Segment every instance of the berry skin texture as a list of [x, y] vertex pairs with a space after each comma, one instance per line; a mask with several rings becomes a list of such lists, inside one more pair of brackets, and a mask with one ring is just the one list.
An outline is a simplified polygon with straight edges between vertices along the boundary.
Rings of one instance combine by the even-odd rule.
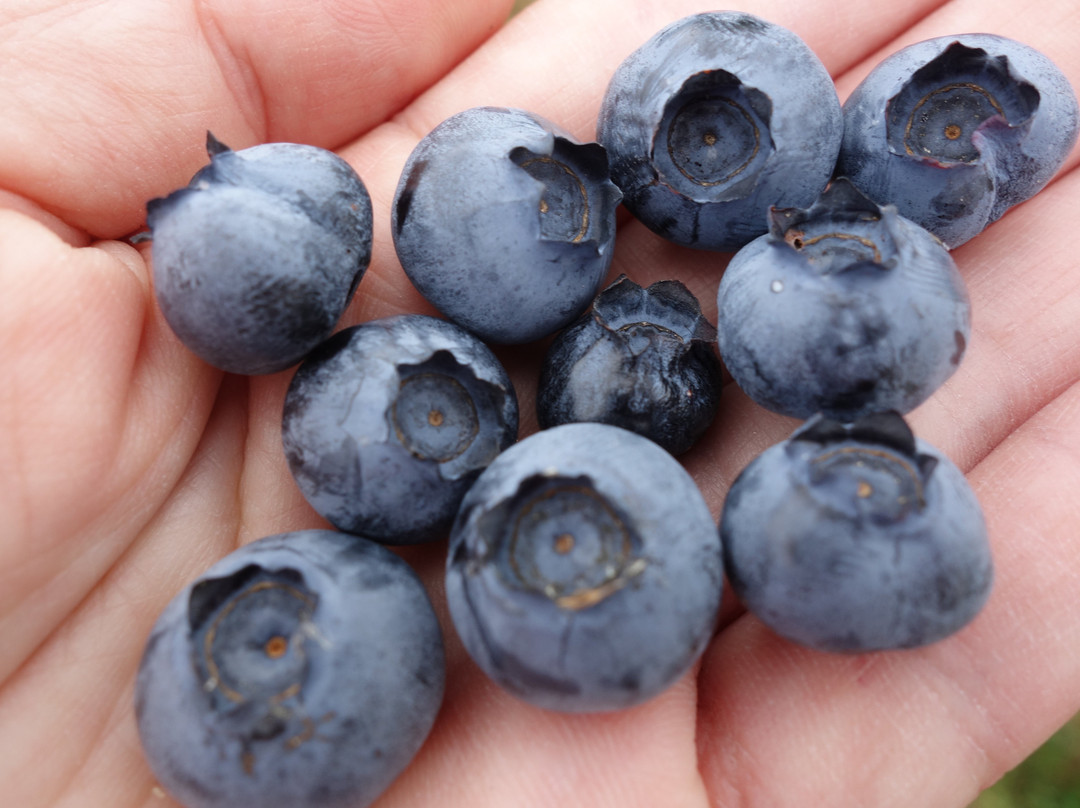
[[251, 543], [224, 558], [175, 597], [160, 616], [146, 645], [135, 687], [137, 725], [148, 763], [165, 789], [188, 808], [362, 808], [373, 802], [413, 759], [437, 717], [443, 695], [445, 667], [441, 630], [422, 584], [407, 564], [387, 549], [359, 537], [316, 530], [271, 536]]
[[924, 401], [958, 368], [970, 337], [971, 306], [963, 279], [947, 249], [930, 233], [898, 215], [893, 207], [875, 205], [844, 179], [836, 181], [810, 209], [773, 210], [771, 233], [752, 242], [733, 256], [717, 289], [719, 352], [734, 380], [751, 399], [770, 410], [803, 419], [820, 412], [843, 421], [890, 409], [906, 414]]
[[929, 39], [901, 50], [881, 62], [852, 93], [844, 105], [844, 136], [836, 174], [848, 177], [876, 202], [895, 205], [901, 215], [930, 230], [951, 249], [965, 243], [1013, 206], [1028, 199], [1044, 187], [1063, 162], [1078, 137], [1077, 97], [1065, 76], [1045, 55], [1017, 41], [987, 33]]
[[744, 469], [727, 494], [720, 521], [726, 571], [734, 591], [753, 614], [781, 636], [807, 647], [833, 652], [863, 652], [916, 647], [939, 641], [962, 628], [980, 611], [990, 592], [993, 573], [986, 528], [979, 503], [960, 470], [938, 451], [913, 436], [899, 414], [877, 414], [847, 425], [816, 416], [783, 442], [767, 449]]
[[518, 403], [509, 377], [492, 352], [474, 336], [450, 322], [423, 315], [397, 315], [344, 329], [321, 346], [300, 366], [285, 396], [282, 437], [289, 467], [306, 500], [336, 528], [389, 544], [412, 544], [445, 537], [463, 495], [482, 468], [517, 438]]
[[706, 503], [691, 477], [671, 455], [641, 435], [603, 423], [565, 424], [533, 434], [506, 451], [483, 472], [465, 498], [451, 535], [447, 566], [446, 592], [451, 617], [467, 651], [487, 675], [514, 696], [543, 708], [567, 712], [608, 711], [635, 705], [655, 696], [685, 674], [706, 647], [716, 624], [722, 585], [722, 565], [719, 538]]
[[225, 371], [251, 375], [277, 372], [295, 364], [332, 333], [369, 265], [371, 253], [372, 210], [368, 193], [351, 166], [331, 152], [302, 144], [270, 143], [234, 152], [209, 135], [207, 147], [212, 161], [195, 175], [188, 187], [147, 204], [156, 295], [165, 318], [180, 340], [204, 361]]
[[480, 106], [458, 113], [439, 125], [420, 142], [404, 166], [392, 207], [392, 236], [402, 267], [417, 290], [445, 316], [491, 343], [514, 344], [535, 341], [569, 324], [590, 304], [610, 266], [615, 232], [615, 214], [621, 195], [610, 180], [606, 153], [598, 144], [581, 144], [546, 120], [523, 110]]
[[590, 309], [577, 322], [558, 334], [550, 347], [542, 367], [537, 398], [537, 414], [541, 428], [582, 421], [604, 422], [643, 434], [676, 456], [688, 450], [715, 419], [722, 385], [722, 369], [715, 351], [716, 329], [702, 316], [697, 299], [680, 281], [660, 281], [645, 289], [623, 276], [597, 296]]
[[818, 58], [798, 36], [782, 27], [740, 12], [711, 12], [686, 17], [661, 30], [625, 60], [614, 73], [603, 100], [598, 120], [597, 139], [610, 154], [612, 178], [624, 193], [624, 205], [650, 229], [674, 243], [706, 249], [733, 251], [765, 232], [769, 206], [806, 207], [823, 191], [833, 172], [843, 130], [841, 107], [832, 79]]

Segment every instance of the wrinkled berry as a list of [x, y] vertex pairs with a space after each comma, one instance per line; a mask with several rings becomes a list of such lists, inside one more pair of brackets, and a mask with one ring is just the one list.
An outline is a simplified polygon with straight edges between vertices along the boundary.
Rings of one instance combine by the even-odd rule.
[[591, 421], [606, 423], [642, 434], [676, 455], [687, 451], [713, 421], [718, 407], [722, 383], [721, 365], [715, 351], [716, 329], [703, 317], [697, 300], [680, 281], [660, 281], [645, 289], [623, 276], [597, 296], [591, 307], [577, 322], [558, 334], [549, 349], [542, 368], [537, 399], [537, 414], [541, 428], [572, 422]]

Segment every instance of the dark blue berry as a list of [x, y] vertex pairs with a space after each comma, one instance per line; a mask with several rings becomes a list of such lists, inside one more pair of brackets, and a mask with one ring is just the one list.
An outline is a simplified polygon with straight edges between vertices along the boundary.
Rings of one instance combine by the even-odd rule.
[[715, 351], [716, 329], [702, 316], [697, 299], [680, 281], [660, 281], [645, 289], [623, 276], [597, 296], [589, 310], [553, 340], [542, 367], [537, 398], [537, 416], [542, 429], [570, 422], [595, 421], [622, 427], [646, 436], [676, 455], [687, 451], [713, 421], [717, 410], [722, 383], [721, 366]]
[[481, 469], [517, 438], [518, 405], [510, 379], [492, 352], [474, 336], [450, 322], [422, 315], [397, 315], [342, 330], [314, 352], [298, 369], [285, 398], [282, 436], [289, 467], [305, 497], [320, 514], [339, 529], [391, 544], [415, 543], [444, 537], [463, 495]]
[[818, 416], [806, 423], [787, 440], [768, 449], [743, 470], [728, 492], [720, 521], [726, 572], [734, 590], [750, 611], [781, 636], [818, 650], [859, 652], [922, 646], [942, 639], [961, 629], [978, 613], [989, 595], [993, 574], [985, 523], [977, 499], [959, 469], [939, 452], [914, 436], [898, 414], [877, 414], [847, 425]]
[[826, 68], [803, 41], [787, 29], [741, 12], [713, 12], [689, 16], [664, 28], [625, 60], [612, 77], [600, 110], [597, 139], [610, 154], [612, 178], [624, 193], [624, 205], [652, 230], [675, 243], [714, 250], [735, 250], [765, 231], [769, 206], [809, 206], [823, 189], [833, 172], [843, 130], [840, 102]]
[[211, 163], [198, 172], [187, 187], [148, 204], [148, 224], [151, 231], [155, 293], [166, 320], [184, 344], [208, 363], [227, 371], [246, 374], [272, 373], [292, 366], [332, 333], [370, 262], [372, 216], [370, 200], [362, 181], [345, 161], [327, 150], [288, 142], [265, 144], [234, 152], [208, 136]]
[[539, 339], [571, 323], [594, 298], [611, 262], [619, 191], [609, 180], [607, 156], [598, 144], [580, 144], [549, 122], [526, 111], [482, 106], [459, 113], [440, 124], [421, 141], [407, 161], [394, 198], [391, 224], [397, 255], [408, 277], [423, 296], [448, 318], [494, 343], [521, 343]]
[[603, 423], [567, 424], [538, 432], [507, 450], [483, 472], [465, 498], [451, 535], [446, 588], [451, 617], [469, 654], [494, 681], [519, 698], [548, 709], [575, 712], [610, 710], [641, 703], [662, 691], [687, 672], [711, 638], [720, 601], [722, 578], [719, 538], [706, 503], [690, 476], [671, 455], [643, 436]]
[[136, 682], [136, 717], [147, 760], [161, 784], [188, 808], [359, 808], [373, 802], [411, 761], [434, 723], [442, 699], [445, 666], [440, 628], [423, 586], [407, 564], [385, 548], [361, 538], [328, 531], [306, 531], [263, 538], [227, 556], [177, 595], [159, 618], [148, 640]]

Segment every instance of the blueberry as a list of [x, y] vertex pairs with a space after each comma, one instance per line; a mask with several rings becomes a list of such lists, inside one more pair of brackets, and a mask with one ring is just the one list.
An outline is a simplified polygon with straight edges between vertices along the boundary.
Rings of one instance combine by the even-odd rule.
[[234, 152], [208, 136], [209, 165], [197, 172], [188, 187], [147, 203], [156, 296], [167, 322], [185, 345], [208, 363], [227, 371], [246, 374], [272, 373], [294, 365], [333, 331], [370, 262], [372, 217], [370, 199], [361, 180], [346, 162], [329, 151], [301, 144], [269, 143]]
[[597, 140], [609, 150], [613, 180], [623, 190], [625, 206], [651, 230], [678, 244], [714, 250], [734, 250], [765, 232], [769, 206], [809, 206], [826, 185], [834, 168], [843, 129], [841, 109], [833, 82], [824, 66], [803, 41], [787, 29], [741, 12], [712, 12], [685, 17], [661, 30], [619, 65], [607, 89], [599, 115]]
[[467, 651], [489, 677], [513, 695], [543, 708], [572, 712], [613, 710], [644, 702], [678, 680], [701, 654], [713, 632], [721, 595], [722, 562], [718, 535], [706, 504], [691, 477], [670, 454], [638, 434], [601, 423], [566, 424], [533, 434], [506, 451], [483, 472], [465, 498], [451, 534], [446, 586], [450, 614]]
[[1077, 99], [1067, 79], [1046, 56], [1019, 42], [989, 33], [934, 38], [902, 49], [879, 64], [853, 92], [844, 105], [844, 135], [837, 173], [848, 176], [876, 202], [895, 204], [900, 213], [934, 233], [951, 248], [968, 241], [1012, 207], [1037, 193], [1060, 167], [1078, 137]]
[[490, 342], [509, 344], [537, 340], [567, 325], [584, 310], [595, 295], [611, 262], [619, 191], [609, 180], [607, 154], [596, 144], [581, 144], [546, 120], [522, 110], [481, 106], [458, 113], [438, 126], [421, 141], [407, 161], [395, 195], [392, 212], [392, 231], [399, 260], [416, 289], [444, 315]]
[[397, 315], [342, 330], [312, 353], [296, 372], [285, 398], [282, 436], [288, 464], [302, 493], [318, 512], [339, 529], [390, 544], [408, 544], [440, 538], [447, 532], [462, 497], [480, 470], [517, 438], [518, 404], [510, 379], [492, 352], [474, 336], [450, 322], [422, 315]]
[[442, 700], [445, 663], [440, 629], [422, 584], [405, 562], [383, 547], [360, 538], [327, 531], [304, 531], [263, 538], [227, 556], [178, 594], [159, 617], [147, 642], [135, 686], [137, 726], [147, 759], [160, 783], [188, 808], [260, 808], [358, 807], [369, 805], [411, 761], [433, 725]]
[[682, 283], [672, 280], [657, 282], [645, 289], [623, 276], [597, 296], [591, 307], [577, 322], [558, 334], [551, 345], [542, 366], [537, 399], [537, 416], [542, 429], [570, 422], [594, 421], [611, 424], [642, 434], [676, 455], [686, 452], [712, 422], [718, 409], [722, 380], [720, 361], [714, 351], [717, 330], [703, 317], [697, 300]]
[[727, 494], [720, 522], [726, 572], [734, 590], [747, 608], [777, 633], [799, 644], [826, 651], [857, 652], [923, 646], [953, 634], [973, 619], [989, 596], [993, 575], [986, 528], [979, 504], [961, 472], [942, 454], [913, 435], [899, 414], [876, 414], [846, 425], [816, 415], [785, 441], [766, 450], [743, 470]]
[[898, 215], [892, 206], [878, 207], [843, 178], [835, 182], [810, 209], [773, 210], [770, 232], [738, 251], [728, 266], [718, 288], [718, 342], [720, 353], [734, 380], [756, 403], [783, 414], [805, 419], [818, 411], [845, 421], [880, 410], [910, 411], [925, 400], [954, 372], [963, 357], [970, 333], [970, 304], [964, 283], [947, 249], [929, 232]]

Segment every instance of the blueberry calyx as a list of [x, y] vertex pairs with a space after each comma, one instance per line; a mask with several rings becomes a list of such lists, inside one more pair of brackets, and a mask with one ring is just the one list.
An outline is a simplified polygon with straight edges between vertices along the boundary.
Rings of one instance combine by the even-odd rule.
[[656, 130], [651, 159], [656, 182], [670, 186], [689, 198], [702, 203], [731, 201], [749, 195], [775, 148], [770, 131], [772, 101], [763, 91], [745, 85], [736, 75], [718, 68], [693, 74], [667, 102]]
[[794, 250], [806, 260], [808, 267], [821, 274], [832, 274], [869, 265], [882, 269], [895, 267], [899, 251], [895, 222], [897, 215], [894, 207], [877, 205], [846, 178], [840, 177], [832, 182], [810, 208], [770, 208], [770, 239], [775, 243], [782, 243]]
[[886, 104], [886, 139], [891, 153], [927, 161], [943, 168], [979, 162], [981, 155], [981, 142], [986, 134], [1004, 129], [1026, 133], [1040, 105], [1040, 93], [1032, 84], [1014, 74], [1007, 55], [991, 56], [983, 48], [969, 47], [956, 40], [943, 50], [941, 54], [913, 73], [910, 79]]
[[644, 570], [647, 562], [639, 556], [641, 541], [615, 503], [601, 495], [588, 476], [568, 477], [556, 474], [537, 474], [522, 480], [516, 491], [482, 516], [477, 523], [477, 532], [485, 538], [484, 546], [503, 582], [512, 589], [544, 595], [561, 611], [576, 611], [593, 606], [621, 589]]
[[[153, 224], [149, 217], [154, 214], [154, 209], [171, 200], [180, 198], [197, 191], [205, 191], [218, 184], [235, 186], [250, 182], [252, 178], [244, 176], [245, 166], [244, 157], [236, 157], [237, 153], [224, 143], [220, 141], [208, 129], [206, 141], [206, 150], [210, 161], [194, 174], [186, 187], [178, 189], [166, 197], [151, 200], [147, 203], [148, 221], [152, 229]], [[269, 190], [258, 185], [260, 191]]]
[[317, 596], [306, 587], [301, 576], [293, 570], [267, 570], [252, 564], [227, 577], [203, 581], [193, 588], [189, 602], [189, 620], [196, 646], [201, 652], [196, 660], [207, 691], [217, 700], [218, 709], [227, 709], [229, 703], [259, 702], [271, 707], [300, 694], [306, 669], [305, 636], [318, 602]]
[[875, 203], [846, 178], [840, 177], [831, 182], [814, 204], [807, 208], [771, 208], [770, 213], [770, 232], [774, 237], [785, 238], [788, 230], [822, 218], [850, 222], [879, 220], [882, 215], [882, 207]]
[[622, 194], [609, 182], [609, 167], [606, 151], [596, 143], [579, 144], [557, 135], [553, 137], [551, 153], [535, 152], [524, 146], [513, 147], [508, 156], [511, 161], [540, 184], [540, 196], [536, 206], [540, 240], [573, 244], [590, 243], [600, 250], [601, 244], [607, 242], [609, 235], [604, 229], [597, 230], [593, 213], [594, 193], [598, 192], [606, 194], [601, 210], [617, 204]]
[[611, 333], [626, 332], [637, 326], [650, 327], [663, 331], [683, 343], [701, 342], [712, 343], [716, 341], [716, 329], [702, 314], [698, 300], [681, 282], [673, 280], [658, 281], [645, 288], [631, 280], [625, 275], [621, 275], [597, 296], [591, 307], [591, 315], [596, 322]]
[[893, 410], [868, 414], [850, 422], [841, 422], [816, 413], [790, 436], [792, 442], [813, 442], [829, 450], [841, 444], [855, 444], [880, 447], [909, 461], [917, 473], [919, 491], [939, 464], [934, 456], [917, 452], [916, 437], [903, 416]]
[[242, 769], [251, 777], [259, 744], [281, 739], [285, 749], [296, 749], [312, 737], [315, 721], [304, 711], [303, 698], [312, 655], [320, 649], [307, 641], [319, 635], [312, 620], [319, 600], [298, 571], [289, 568], [271, 569], [251, 563], [224, 577], [206, 578], [192, 587], [187, 606], [194, 668], [212, 711], [240, 744]]
[[[447, 463], [467, 451], [479, 432], [481, 413], [486, 410], [484, 398], [500, 399], [503, 393], [496, 385], [489, 385], [477, 379], [467, 366], [461, 365], [448, 350], [439, 350], [426, 361], [416, 364], [402, 364], [397, 367], [399, 382], [398, 394], [388, 412], [394, 432], [402, 446], [419, 459], [436, 462], [442, 471]], [[494, 401], [494, 412], [502, 411], [502, 401]], [[444, 475], [452, 479], [454, 474]]]
[[206, 136], [206, 149], [210, 157], [226, 152], [231, 151], [229, 147], [215, 137], [209, 129]]
[[[208, 129], [207, 134], [206, 147], [210, 162], [195, 173], [187, 186], [175, 190], [165, 196], [150, 199], [146, 204], [146, 224], [149, 231], [145, 239], [152, 240], [155, 227], [162, 217], [178, 207], [180, 202], [196, 190], [204, 190], [209, 187], [208, 174], [216, 179], [215, 174], [219, 171], [215, 158], [224, 153], [231, 153], [231, 149], [216, 139]], [[224, 175], [221, 180], [228, 181]]]
[[480, 378], [470, 366], [460, 363], [449, 350], [437, 350], [427, 359], [416, 364], [402, 363], [396, 366], [399, 383], [398, 392], [393, 405], [388, 411], [393, 433], [404, 448], [420, 460], [430, 461], [436, 465], [440, 478], [450, 481], [461, 479], [483, 468], [502, 450], [504, 437], [499, 427], [506, 416], [508, 389], [495, 381]]
[[821, 414], [813, 416], [801, 427], [792, 434], [791, 439], [809, 441], [825, 444], [852, 439], [881, 444], [913, 456], [916, 449], [915, 435], [899, 412], [890, 411], [868, 415], [851, 422], [847, 422], [831, 419]]
[[[265, 572], [261, 567], [253, 564], [242, 568], [236, 572], [223, 577], [209, 578], [201, 580], [193, 586], [188, 602], [188, 624], [192, 631], [199, 631], [217, 610], [254, 578]], [[273, 570], [273, 576], [290, 582], [299, 588], [303, 588], [303, 579], [296, 571], [289, 569]]]

